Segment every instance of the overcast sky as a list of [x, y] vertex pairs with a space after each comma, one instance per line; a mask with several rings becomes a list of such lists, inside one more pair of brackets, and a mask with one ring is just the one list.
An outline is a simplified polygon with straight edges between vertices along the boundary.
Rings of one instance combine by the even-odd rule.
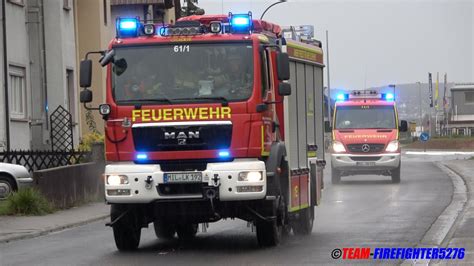
[[[315, 26], [317, 38], [323, 41], [325, 46], [325, 30], [329, 31], [331, 88], [359, 88], [392, 84], [413, 83], [418, 81], [427, 82], [427, 72], [433, 72], [448, 73], [448, 82], [474, 82], [474, 0], [459, 1], [455, 0], [433, 1], [421, 0], [381, 0], [377, 1], [343, 0], [324, 1], [316, 0], [289, 0], [288, 2], [275, 6], [265, 15], [265, 19], [281, 25], [299, 25], [310, 24]], [[265, 8], [275, 1], [259, 0], [199, 0], [199, 6], [205, 9], [207, 14], [253, 11], [254, 17], [259, 17]]]

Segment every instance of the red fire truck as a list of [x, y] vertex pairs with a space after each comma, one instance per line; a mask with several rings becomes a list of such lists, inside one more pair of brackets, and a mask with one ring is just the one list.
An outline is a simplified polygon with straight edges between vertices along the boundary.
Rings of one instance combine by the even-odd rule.
[[106, 51], [90, 52], [81, 63], [81, 100], [87, 108], [92, 99], [90, 88], [92, 62], [87, 56], [96, 53], [103, 55], [99, 61], [107, 70], [106, 102], [97, 108], [105, 120], [106, 157], [108, 164], [105, 169], [105, 195], [107, 203], [111, 205], [111, 223], [118, 250], [129, 250], [138, 248], [142, 228], [152, 222], [158, 238], [172, 238], [176, 234], [183, 239], [195, 236], [200, 223], [204, 230], [208, 223], [227, 218], [238, 218], [249, 222], [256, 227], [258, 243], [263, 246], [278, 245], [282, 233], [309, 234], [312, 230], [315, 206], [320, 204], [324, 165], [323, 70], [323, 57], [320, 43], [314, 40], [284, 39], [280, 26], [261, 20], [255, 20], [248, 14], [193, 16], [182, 18], [173, 25], [162, 26], [143, 22], [136, 18], [121, 18], [117, 20], [117, 34]]
[[373, 174], [387, 175], [391, 177], [393, 183], [400, 183], [400, 177], [401, 162], [400, 158], [401, 154], [399, 142], [399, 131], [403, 132], [407, 132], [407, 122], [403, 120], [399, 123], [394, 94], [389, 92], [387, 93], [379, 93], [373, 90], [363, 90], [359, 91], [354, 91], [350, 94], [338, 94], [336, 100], [332, 131], [333, 137], [331, 161], [332, 177], [332, 183], [336, 184], [340, 182], [342, 176], [364, 174], [372, 175]]

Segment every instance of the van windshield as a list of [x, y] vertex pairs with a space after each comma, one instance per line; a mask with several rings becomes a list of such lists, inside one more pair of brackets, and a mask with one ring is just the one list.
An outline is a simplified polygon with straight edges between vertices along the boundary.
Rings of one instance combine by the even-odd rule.
[[337, 129], [395, 129], [396, 127], [395, 113], [394, 106], [338, 106], [336, 110], [336, 114], [335, 127]]

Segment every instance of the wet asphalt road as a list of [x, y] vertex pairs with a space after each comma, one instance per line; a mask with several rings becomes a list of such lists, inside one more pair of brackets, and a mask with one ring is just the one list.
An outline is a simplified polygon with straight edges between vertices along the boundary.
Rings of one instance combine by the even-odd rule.
[[[362, 246], [366, 247], [397, 246], [406, 247], [416, 245], [437, 217], [451, 201], [453, 188], [450, 179], [427, 159], [403, 157], [402, 180], [400, 184], [392, 184], [389, 177], [377, 176], [361, 176], [345, 177], [340, 185], [334, 186], [330, 184], [330, 171], [328, 166], [325, 175], [325, 185], [322, 206], [316, 208], [316, 219], [312, 235], [304, 238], [288, 237], [279, 247], [262, 249], [258, 247], [255, 235], [241, 220], [229, 220], [211, 224], [207, 233], [199, 233], [194, 242], [180, 243], [177, 239], [172, 241], [162, 241], [155, 238], [152, 226], [142, 231], [142, 238], [139, 250], [132, 253], [120, 253], [116, 250], [111, 229], [104, 226], [105, 221], [98, 222], [41, 237], [4, 244], [0, 244], [0, 265], [102, 265], [106, 264], [123, 265], [174, 265], [207, 264], [224, 265], [249, 264], [284, 265], [354, 263], [354, 261], [333, 260], [329, 254], [335, 248]], [[394, 263], [388, 260], [381, 263]], [[372, 261], [361, 261], [361, 263], [369, 263]]]

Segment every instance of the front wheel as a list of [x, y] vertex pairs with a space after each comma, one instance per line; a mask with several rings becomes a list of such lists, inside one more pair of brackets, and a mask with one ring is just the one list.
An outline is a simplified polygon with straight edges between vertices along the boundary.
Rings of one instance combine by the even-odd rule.
[[401, 166], [400, 164], [397, 168], [391, 171], [391, 175], [392, 183], [400, 183], [401, 179]]
[[11, 179], [5, 176], [0, 176], [0, 200], [6, 199], [14, 190], [14, 184]]
[[123, 212], [127, 212], [124, 216], [119, 219], [113, 226], [113, 230], [114, 238], [116, 246], [119, 251], [127, 251], [134, 250], [138, 248], [141, 236], [141, 228], [139, 225], [136, 213], [132, 210], [128, 210], [112, 204], [111, 209], [111, 220], [113, 221], [123, 214]]
[[278, 225], [277, 221], [275, 220], [273, 221], [257, 221], [256, 226], [256, 232], [258, 243], [260, 246], [265, 247], [275, 246], [279, 244], [281, 240], [282, 232], [283, 227]]

